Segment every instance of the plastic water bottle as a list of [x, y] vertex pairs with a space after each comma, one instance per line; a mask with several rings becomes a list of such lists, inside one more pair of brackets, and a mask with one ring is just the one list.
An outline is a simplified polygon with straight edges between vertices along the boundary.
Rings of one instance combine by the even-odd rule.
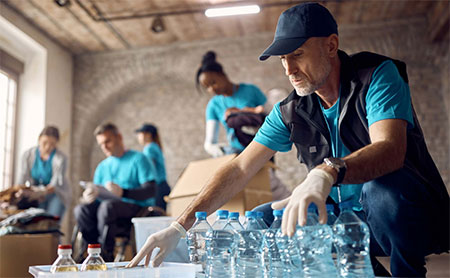
[[218, 230], [210, 229], [206, 235], [206, 244], [207, 256], [206, 269], [205, 271], [206, 277], [215, 278], [227, 278], [232, 277], [232, 258], [235, 251], [236, 239], [235, 241], [236, 236], [235, 232], [228, 230]]
[[99, 244], [88, 244], [88, 256], [83, 262], [81, 266], [81, 271], [85, 271], [96, 270], [106, 271], [107, 269], [106, 263], [100, 255], [101, 251], [101, 245]]
[[257, 216], [256, 212], [252, 211], [246, 211], [245, 213], [246, 219], [243, 225], [245, 231], [246, 230], [259, 230], [263, 229], [260, 224], [257, 220]]
[[263, 253], [262, 249], [263, 239], [263, 231], [256, 229], [249, 229], [250, 225], [248, 225], [246, 230], [239, 231], [238, 234], [236, 251], [235, 256], [235, 278], [263, 278]]
[[303, 273], [303, 277], [307, 278], [318, 277], [337, 277], [338, 275], [335, 265], [333, 261], [331, 252], [332, 246], [332, 230], [330, 226], [326, 224], [318, 224], [317, 208], [313, 203], [308, 209], [308, 216], [306, 225], [302, 227], [297, 227], [296, 235], [299, 245], [300, 254], [302, 259]]
[[274, 220], [272, 224], [265, 233], [263, 241], [263, 247], [264, 267], [265, 277], [270, 278], [285, 278], [284, 272], [285, 268], [282, 260], [281, 255], [276, 242], [276, 235], [281, 226], [283, 210], [273, 210]]
[[303, 271], [301, 259], [299, 250], [298, 245], [297, 236], [290, 237], [282, 234], [281, 228], [279, 228], [275, 236], [276, 241], [277, 245], [282, 261], [284, 268], [283, 278], [295, 278], [299, 277], [299, 278], [303, 277]]
[[245, 229], [243, 227], [239, 220], [239, 212], [232, 212], [230, 213], [229, 214], [228, 223], [225, 227], [224, 229], [227, 230], [240, 231]]
[[59, 272], [74, 272], [78, 271], [78, 268], [75, 263], [71, 256], [72, 254], [72, 246], [70, 245], [58, 245], [58, 257], [52, 265], [50, 269], [51, 274], [52, 273]]
[[211, 225], [212, 229], [217, 230], [223, 230], [227, 224], [228, 222], [228, 214], [229, 214], [228, 210], [218, 210], [216, 213], [216, 217], [217, 215], [215, 222]]
[[[326, 204], [327, 214], [328, 216], [327, 221], [327, 225], [329, 225], [332, 229], [332, 227], [335, 222], [337, 218], [337, 217], [334, 212], [334, 206], [331, 204]], [[335, 266], [336, 264], [337, 254], [335, 245], [334, 240], [334, 233], [332, 233], [332, 251], [331, 249], [333, 261], [335, 262]]]
[[[229, 215], [228, 223], [225, 227], [224, 230], [230, 231], [234, 233], [235, 235], [235, 240], [237, 240], [239, 236], [238, 237], [238, 232], [244, 230], [244, 229], [239, 220], [239, 212], [230, 212]], [[232, 272], [231, 273], [231, 277], [236, 277], [235, 272], [236, 267], [235, 261], [236, 263], [236, 249], [234, 249], [234, 251], [232, 255], [231, 268]]]
[[337, 218], [337, 217], [334, 212], [334, 206], [331, 204], [326, 204], [327, 216], [328, 214], [327, 223], [330, 227], [331, 226], [333, 225]]
[[204, 272], [206, 265], [206, 248], [205, 243], [207, 231], [211, 229], [211, 227], [206, 219], [207, 213], [205, 212], [195, 212], [196, 221], [189, 231], [187, 233], [187, 242], [189, 253], [189, 259], [191, 263], [196, 264], [201, 264]]
[[264, 217], [264, 213], [261, 211], [257, 211], [256, 214], [257, 221], [260, 225], [263, 228], [261, 229], [267, 230], [268, 228], [268, 227], [263, 218]]
[[367, 224], [360, 220], [357, 215], [353, 212], [351, 202], [345, 202], [340, 204], [341, 212], [333, 227], [335, 245], [337, 250], [337, 264], [341, 277], [351, 278], [362, 277], [370, 278], [374, 276], [369, 254], [370, 236], [370, 232]]

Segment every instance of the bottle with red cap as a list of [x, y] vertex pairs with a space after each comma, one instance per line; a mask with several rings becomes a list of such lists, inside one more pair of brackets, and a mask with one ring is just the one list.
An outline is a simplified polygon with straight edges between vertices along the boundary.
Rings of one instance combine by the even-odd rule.
[[106, 271], [107, 267], [104, 260], [103, 259], [100, 255], [101, 251], [101, 245], [99, 244], [88, 244], [88, 256], [83, 262], [81, 267], [81, 271], [85, 271], [96, 270]]
[[58, 257], [52, 265], [50, 269], [51, 273], [60, 272], [74, 272], [78, 271], [78, 267], [76, 265], [75, 261], [71, 258], [72, 252], [72, 246], [70, 245], [58, 245]]

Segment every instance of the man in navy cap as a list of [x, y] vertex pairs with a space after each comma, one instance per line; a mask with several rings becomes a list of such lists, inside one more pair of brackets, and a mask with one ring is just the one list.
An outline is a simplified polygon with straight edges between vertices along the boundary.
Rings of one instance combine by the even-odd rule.
[[278, 151], [287, 152], [295, 145], [299, 160], [310, 168], [306, 179], [297, 186], [289, 198], [272, 204], [273, 209], [285, 209], [282, 224], [282, 232], [292, 237], [297, 224], [305, 225], [308, 205], [314, 203], [318, 206], [320, 223], [326, 223], [326, 203], [350, 202], [354, 211], [369, 225], [371, 232], [371, 255], [386, 255], [391, 257], [391, 274], [397, 277], [420, 277], [426, 274], [424, 257], [429, 254], [449, 250], [449, 196], [441, 177], [427, 149], [422, 132], [412, 107], [405, 63], [373, 53], [363, 52], [349, 56], [339, 49], [338, 29], [334, 18], [326, 8], [316, 3], [305, 3], [293, 7], [283, 12], [279, 19], [273, 43], [260, 56], [261, 61], [273, 56], [279, 56], [286, 73], [295, 90], [284, 100], [277, 104], [268, 116], [252, 142], [238, 157], [219, 170], [185, 211], [169, 228], [149, 239], [130, 265], [136, 264], [157, 245], [162, 250], [153, 263], [158, 265], [172, 246], [166, 242], [180, 237], [193, 223], [195, 211], [213, 212], [240, 191], [251, 177]]

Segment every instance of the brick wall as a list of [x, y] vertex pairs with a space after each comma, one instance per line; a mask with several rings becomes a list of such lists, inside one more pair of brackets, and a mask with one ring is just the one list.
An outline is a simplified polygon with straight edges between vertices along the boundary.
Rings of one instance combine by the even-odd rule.
[[[139, 149], [133, 130], [146, 120], [155, 123], [160, 129], [166, 160], [169, 184], [173, 185], [188, 162], [209, 157], [203, 150], [204, 128], [204, 112], [209, 96], [196, 92], [194, 78], [202, 56], [209, 49], [216, 51], [219, 60], [232, 81], [254, 83], [265, 92], [275, 87], [292, 90], [277, 57], [259, 63], [257, 57], [272, 40], [273, 33], [265, 33], [241, 38], [223, 39], [174, 44], [166, 46], [96, 54], [80, 55], [75, 58], [72, 163], [73, 182], [91, 178], [96, 165], [105, 157], [96, 145], [92, 132], [97, 125], [105, 121], [111, 121], [117, 124], [121, 130], [128, 148]], [[341, 48], [349, 53], [365, 50], [372, 51], [406, 61], [408, 68], [413, 102], [427, 140], [429, 149], [448, 186], [450, 182], [449, 117], [450, 98], [449, 93], [448, 42], [440, 44], [430, 44], [417, 34], [425, 33], [425, 23], [420, 18], [406, 21], [363, 26], [340, 26]], [[277, 155], [277, 163], [280, 168], [279, 175], [291, 188], [304, 177], [305, 169], [296, 162], [295, 151]]]

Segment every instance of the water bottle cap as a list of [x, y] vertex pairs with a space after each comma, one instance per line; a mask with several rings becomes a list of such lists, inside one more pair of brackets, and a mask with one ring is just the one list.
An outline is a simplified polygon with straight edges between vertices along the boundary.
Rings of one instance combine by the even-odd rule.
[[317, 212], [317, 206], [313, 203], [311, 203], [308, 208], [308, 212], [318, 213]]
[[70, 249], [71, 251], [72, 247], [70, 244], [66, 245], [59, 244], [58, 247], [58, 249]]
[[71, 255], [72, 253], [72, 246], [70, 245], [58, 245], [58, 252], [57, 250], [58, 255]]
[[245, 217], [250, 218], [248, 217], [254, 218], [256, 217], [256, 213], [253, 211], [246, 211], [245, 213]]
[[273, 215], [276, 217], [281, 217], [283, 214], [284, 210], [273, 210]]
[[264, 213], [261, 211], [257, 211], [256, 214], [257, 218], [260, 219], [258, 218], [263, 218], [264, 217]]
[[203, 211], [198, 211], [195, 213], [195, 217], [198, 219], [206, 219], [207, 213]]
[[341, 210], [348, 209], [352, 209], [353, 206], [352, 201], [347, 201], [339, 203], [339, 207]]
[[228, 218], [228, 214], [229, 214], [228, 210], [218, 210], [216, 213], [217, 216], [222, 219], [225, 218], [225, 219]]
[[329, 211], [333, 211], [334, 213], [334, 205], [332, 204], [326, 204], [326, 210]]
[[88, 244], [88, 249], [91, 248], [101, 248], [101, 244]]
[[238, 219], [239, 217], [239, 212], [232, 212], [230, 213], [229, 214], [229, 218], [232, 219]]

